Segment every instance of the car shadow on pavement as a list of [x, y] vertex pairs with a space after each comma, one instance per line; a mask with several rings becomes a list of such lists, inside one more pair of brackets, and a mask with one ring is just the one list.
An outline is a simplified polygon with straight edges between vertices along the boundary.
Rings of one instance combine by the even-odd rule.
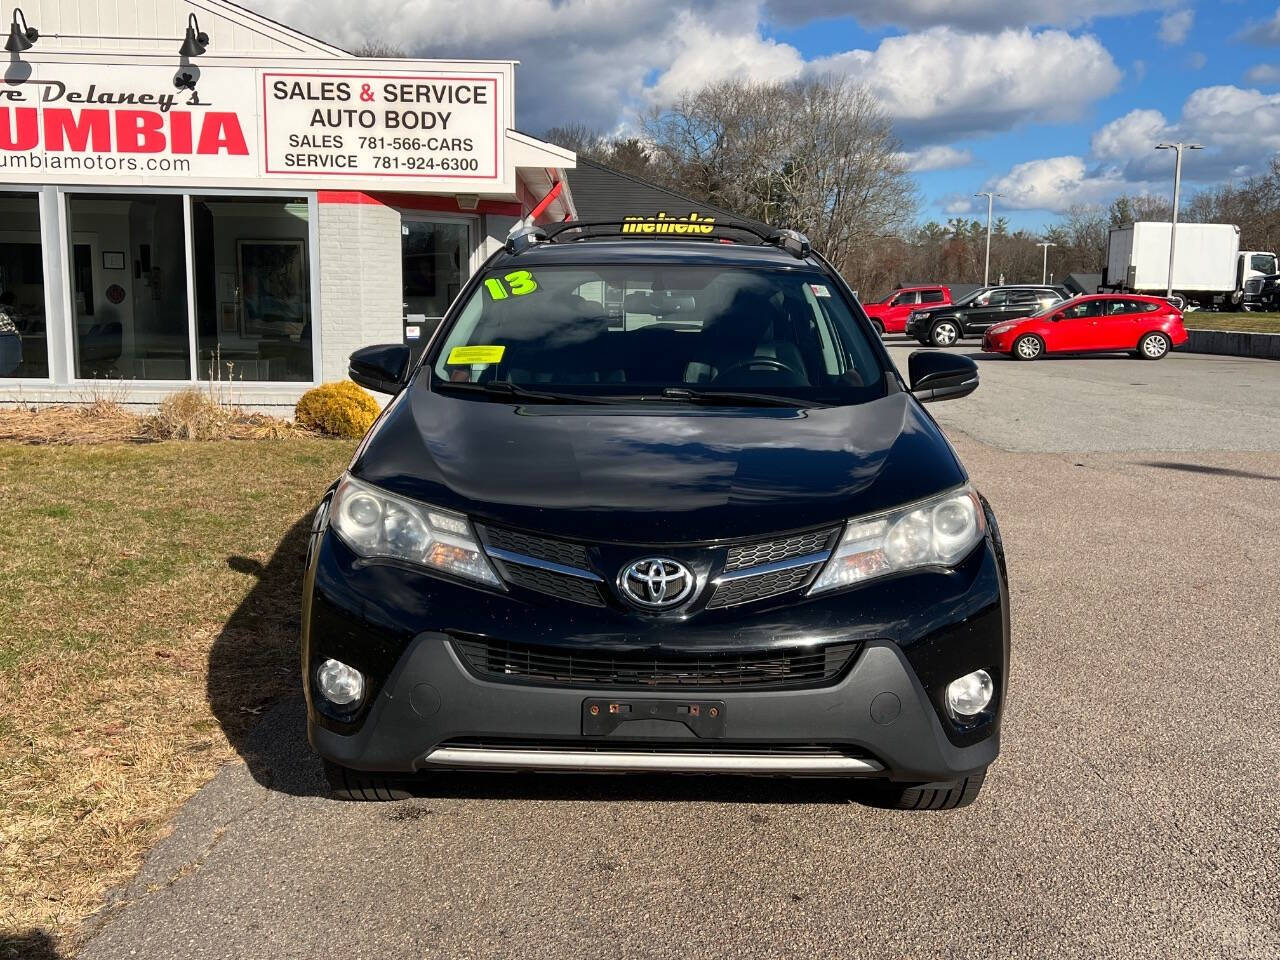
[[307, 514], [289, 529], [265, 564], [250, 557], [231, 556], [225, 561], [232, 570], [256, 578], [252, 588], [226, 621], [212, 645], [208, 663], [207, 696], [212, 711], [230, 743], [245, 762], [255, 781], [268, 788], [289, 793], [314, 794], [320, 790], [319, 763], [313, 760], [305, 735], [305, 720], [298, 671], [301, 589], [306, 543], [313, 515]]

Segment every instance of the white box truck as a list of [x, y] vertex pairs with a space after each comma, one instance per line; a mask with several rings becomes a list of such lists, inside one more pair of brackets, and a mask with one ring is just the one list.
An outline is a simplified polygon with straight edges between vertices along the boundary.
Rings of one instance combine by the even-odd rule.
[[[1227, 224], [1178, 223], [1172, 287], [1174, 294], [1201, 308], [1238, 309], [1242, 303], [1245, 283], [1250, 278], [1276, 272], [1276, 254], [1257, 251], [1239, 251], [1239, 226]], [[1164, 222], [1137, 222], [1128, 227], [1112, 229], [1109, 234], [1107, 267], [1102, 284], [1109, 289], [1163, 296], [1168, 288], [1171, 223]]]

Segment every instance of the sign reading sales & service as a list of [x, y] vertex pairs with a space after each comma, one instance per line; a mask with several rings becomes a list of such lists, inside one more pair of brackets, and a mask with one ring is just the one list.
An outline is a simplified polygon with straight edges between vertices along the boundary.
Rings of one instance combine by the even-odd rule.
[[[457, 64], [413, 64], [414, 69], [361, 72], [343, 70], [212, 66], [201, 69], [154, 65], [100, 65], [38, 62], [27, 79], [0, 84], [0, 181], [26, 183], [173, 183], [214, 186], [373, 188], [431, 192], [509, 191], [503, 156], [504, 131], [508, 123], [509, 68], [456, 70]], [[196, 90], [175, 90], [174, 77], [185, 69], [198, 75]]]

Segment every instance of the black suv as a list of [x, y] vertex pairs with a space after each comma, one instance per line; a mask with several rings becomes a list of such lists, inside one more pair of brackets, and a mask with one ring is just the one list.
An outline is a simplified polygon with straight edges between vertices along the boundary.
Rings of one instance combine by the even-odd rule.
[[471, 769], [700, 772], [848, 777], [860, 799], [906, 808], [951, 808], [973, 801], [996, 754], [1010, 649], [1005, 560], [995, 518], [922, 402], [965, 396], [977, 387], [977, 366], [965, 356], [917, 351], [905, 383], [842, 278], [798, 233], [733, 234], [725, 224], [707, 239], [602, 236], [598, 224], [574, 224], [516, 234], [467, 284], [414, 368], [404, 344], [364, 348], [350, 358], [354, 380], [395, 395], [315, 514], [305, 567], [302, 654], [309, 736], [339, 797], [379, 799], [405, 795], [425, 771]]
[[1006, 285], [981, 288], [952, 304], [913, 312], [908, 318], [904, 332], [926, 345], [949, 346], [964, 338], [981, 338], [988, 328], [998, 322], [1029, 316], [1070, 296], [1064, 288], [1044, 285]]

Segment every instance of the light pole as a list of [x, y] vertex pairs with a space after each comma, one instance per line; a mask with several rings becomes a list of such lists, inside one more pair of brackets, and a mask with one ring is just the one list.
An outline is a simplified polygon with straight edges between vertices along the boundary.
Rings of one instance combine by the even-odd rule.
[[1047, 256], [1048, 248], [1058, 245], [1053, 242], [1040, 242], [1036, 244], [1043, 248], [1042, 283], [1046, 285], [1048, 281], [1047, 264]]
[[985, 196], [988, 200], [988, 211], [986, 237], [986, 253], [984, 273], [984, 287], [989, 285], [991, 234], [993, 203], [994, 198], [1003, 196], [1003, 195], [987, 192], [981, 192], [974, 195], [976, 197], [980, 197]]
[[1157, 150], [1174, 149], [1176, 155], [1170, 241], [1169, 262], [1166, 298], [1173, 297], [1175, 244], [1180, 200], [1180, 187], [1183, 150], [1199, 150], [1204, 148], [1201, 144], [1178, 142], [1177, 143], [1161, 143], [1156, 146]]

